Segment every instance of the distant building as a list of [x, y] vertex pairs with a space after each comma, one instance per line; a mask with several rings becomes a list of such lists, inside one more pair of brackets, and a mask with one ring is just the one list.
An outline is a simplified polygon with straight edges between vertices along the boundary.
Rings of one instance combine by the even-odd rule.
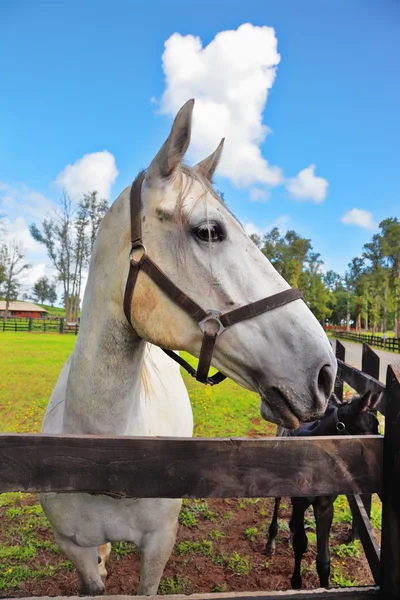
[[[39, 318], [47, 316], [48, 311], [33, 303], [21, 301], [16, 301], [14, 302], [10, 302], [8, 310], [8, 317]], [[4, 317], [6, 306], [6, 302], [1, 300], [0, 301], [0, 317]]]

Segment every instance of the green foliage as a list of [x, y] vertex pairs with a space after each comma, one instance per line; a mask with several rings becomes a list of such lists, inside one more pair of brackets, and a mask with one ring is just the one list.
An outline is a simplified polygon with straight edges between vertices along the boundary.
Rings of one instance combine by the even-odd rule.
[[214, 585], [212, 592], [216, 593], [220, 592], [224, 592], [227, 591], [227, 585], [224, 581], [223, 583]]
[[179, 516], [179, 522], [186, 527], [195, 527], [197, 524], [197, 520], [195, 516], [191, 511], [186, 508], [182, 508], [182, 509]]
[[362, 546], [358, 539], [354, 541], [347, 544], [341, 544], [334, 547], [333, 550], [336, 555], [342, 558], [348, 556], [357, 558], [361, 556], [361, 552]]
[[174, 576], [161, 580], [159, 588], [159, 594], [164, 595], [175, 595], [190, 594], [190, 587], [192, 583], [190, 579], [185, 577], [178, 576]]
[[337, 497], [334, 504], [334, 508], [333, 523], [352, 523], [352, 515], [346, 497], [343, 495]]
[[356, 582], [348, 577], [343, 571], [339, 565], [333, 565], [331, 568], [331, 583], [338, 587], [352, 587], [356, 585]]
[[205, 556], [212, 556], [213, 552], [213, 545], [212, 541], [206, 540], [192, 542], [188, 540], [178, 543], [176, 546], [177, 553], [182, 555], [187, 554], [202, 554]]
[[247, 539], [251, 541], [255, 541], [259, 533], [257, 527], [250, 527], [245, 530], [244, 534], [246, 538]]
[[138, 554], [138, 550], [136, 546], [132, 543], [128, 542], [117, 542], [112, 544], [111, 556], [119, 560], [124, 556], [130, 554]]
[[245, 576], [249, 574], [252, 568], [252, 566], [248, 557], [243, 557], [237, 552], [233, 552], [227, 560], [227, 567], [235, 574], [241, 576]]
[[370, 520], [373, 527], [380, 530], [382, 526], [382, 505], [379, 499], [376, 499], [375, 502], [372, 502], [371, 511], [371, 516]]
[[278, 529], [284, 532], [289, 533], [290, 533], [290, 529], [289, 524], [287, 521], [279, 519], [278, 522]]
[[51, 283], [47, 276], [41, 276], [36, 282], [33, 287], [33, 292], [32, 290], [34, 300], [43, 304], [48, 300], [51, 305], [55, 303], [57, 299], [56, 288], [56, 282]]

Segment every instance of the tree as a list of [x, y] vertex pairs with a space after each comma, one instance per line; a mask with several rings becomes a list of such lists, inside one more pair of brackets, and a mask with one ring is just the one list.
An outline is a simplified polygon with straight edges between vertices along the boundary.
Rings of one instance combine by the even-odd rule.
[[52, 308], [57, 300], [56, 285], [54, 282], [51, 287], [49, 289], [47, 298]]
[[289, 230], [282, 237], [278, 228], [274, 227], [261, 239], [259, 235], [254, 234], [250, 237], [277, 270], [291, 286], [299, 288], [303, 293], [306, 302], [320, 322], [324, 324], [332, 312], [328, 302], [331, 295], [324, 282], [321, 270], [322, 261], [319, 254], [314, 252], [310, 240], [302, 237], [293, 230]]
[[395, 336], [400, 338], [400, 222], [397, 217], [384, 219], [379, 225], [382, 232], [382, 247], [383, 253], [387, 260], [387, 264], [390, 274], [390, 279], [394, 296], [394, 309], [395, 307], [394, 320]]
[[89, 194], [85, 194], [75, 210], [71, 201], [65, 193], [60, 203], [60, 209], [56, 211], [52, 218], [44, 220], [40, 229], [35, 223], [30, 226], [30, 231], [35, 240], [44, 245], [56, 271], [58, 279], [63, 284], [63, 295], [67, 321], [76, 321], [79, 313], [79, 305], [83, 274], [87, 268], [94, 243], [101, 221], [108, 209], [108, 201], [97, 198], [97, 191]]
[[8, 311], [10, 302], [17, 299], [18, 292], [20, 285], [19, 277], [32, 266], [24, 262], [25, 254], [22, 244], [16, 240], [12, 240], [9, 244], [3, 244], [0, 249], [0, 264], [3, 265], [3, 272], [1, 286], [1, 294], [4, 298], [6, 302], [4, 320], [7, 320], [8, 316]]
[[47, 299], [53, 305], [57, 298], [56, 290], [55, 292], [56, 284], [51, 282], [45, 275], [37, 280], [33, 288], [33, 298], [38, 302], [44, 305]]

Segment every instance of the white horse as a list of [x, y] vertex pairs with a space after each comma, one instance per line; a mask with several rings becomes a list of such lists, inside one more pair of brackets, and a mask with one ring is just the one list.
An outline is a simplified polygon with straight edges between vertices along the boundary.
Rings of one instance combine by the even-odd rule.
[[[168, 297], [144, 271], [139, 273], [129, 307], [131, 325], [124, 314], [123, 305], [130, 258], [130, 186], [119, 196], [103, 219], [93, 251], [82, 309], [81, 326], [74, 350], [64, 366], [50, 400], [42, 430], [46, 433], [61, 433], [145, 436], [191, 436], [193, 425], [190, 402], [178, 366], [160, 348], [184, 350], [199, 357], [203, 336], [197, 322]], [[248, 237], [239, 223], [215, 193], [210, 183], [221, 153], [222, 145], [209, 157], [191, 169], [181, 164], [189, 144], [194, 101], [188, 101], [178, 113], [169, 136], [146, 172], [141, 187], [141, 225], [147, 254], [175, 284], [201, 306], [227, 311], [288, 289], [288, 285]], [[299, 299], [234, 325], [217, 338], [212, 364], [240, 385], [261, 395], [261, 414], [268, 420], [292, 428], [323, 413], [336, 376], [336, 362], [326, 335], [304, 302]], [[45, 493], [40, 496], [42, 506], [54, 529], [55, 537], [61, 549], [77, 568], [81, 593], [94, 595], [104, 593], [104, 565], [99, 573], [98, 556], [106, 558], [112, 541], [132, 541], [141, 549], [140, 595], [156, 595], [160, 579], [175, 542], [181, 499], [115, 499], [105, 495]]]

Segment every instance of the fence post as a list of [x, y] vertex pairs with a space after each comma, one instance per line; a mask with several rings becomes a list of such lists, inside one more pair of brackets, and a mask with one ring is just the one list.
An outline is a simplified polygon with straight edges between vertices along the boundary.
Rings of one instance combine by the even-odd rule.
[[28, 321], [28, 331], [31, 332], [32, 330], [32, 318], [30, 317]]
[[76, 322], [75, 327], [75, 335], [79, 334], [78, 333], [78, 325]]
[[63, 328], [64, 324], [64, 319], [62, 318], [60, 318], [59, 327], [59, 333], [62, 334], [63, 332], [64, 326]]
[[381, 560], [382, 571], [380, 600], [398, 600], [400, 596], [400, 365], [389, 365], [387, 371], [386, 389], [387, 399], [387, 405], [385, 419], [385, 429], [383, 463], [383, 500]]
[[[373, 351], [367, 343], [363, 342], [362, 347], [362, 365], [361, 370], [365, 373], [379, 380], [380, 360], [379, 356]], [[370, 494], [361, 494], [361, 498], [369, 518], [371, 517], [372, 495]], [[353, 518], [352, 521], [352, 528], [350, 536], [350, 540], [358, 539], [359, 537]], [[373, 335], [372, 340], [373, 342]]]
[[372, 350], [368, 344], [363, 343], [362, 348], [362, 366], [361, 370], [371, 376], [378, 380], [379, 380], [380, 364], [380, 359], [378, 355]]
[[[334, 392], [335, 394], [342, 402], [343, 398], [343, 393], [344, 383], [339, 374], [335, 379]], [[345, 348], [343, 344], [337, 339], [336, 340], [335, 353], [335, 357], [345, 362]]]

